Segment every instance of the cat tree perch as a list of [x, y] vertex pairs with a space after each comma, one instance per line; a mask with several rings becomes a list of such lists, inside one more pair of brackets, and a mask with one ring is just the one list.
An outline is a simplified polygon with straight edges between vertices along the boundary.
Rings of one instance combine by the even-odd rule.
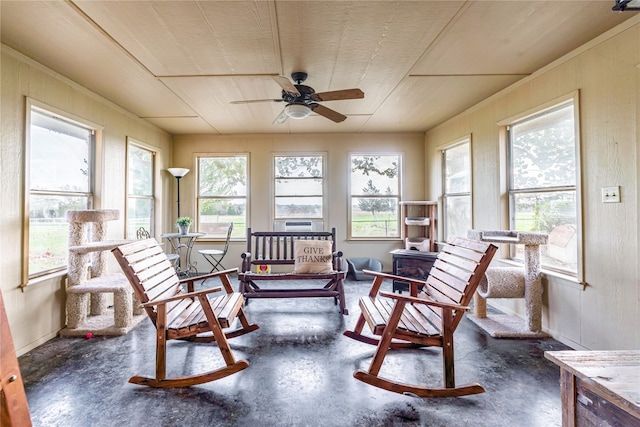
[[[503, 230], [492, 231], [468, 230], [468, 237], [475, 240], [497, 243], [524, 244], [524, 269], [517, 267], [491, 267], [486, 271], [485, 276], [479, 285], [474, 300], [474, 315], [468, 317], [493, 336], [498, 337], [548, 337], [546, 333], [542, 332], [542, 287], [540, 273], [540, 245], [547, 244], [549, 234]], [[487, 315], [486, 308], [486, 298], [524, 298], [526, 307], [526, 317], [524, 321], [517, 316], [501, 314], [497, 315], [493, 314]]]

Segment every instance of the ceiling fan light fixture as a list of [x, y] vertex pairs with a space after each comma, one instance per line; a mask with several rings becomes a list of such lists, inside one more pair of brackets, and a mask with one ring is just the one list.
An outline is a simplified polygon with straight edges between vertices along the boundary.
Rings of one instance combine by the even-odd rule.
[[305, 118], [309, 116], [311, 112], [311, 108], [306, 105], [302, 104], [288, 104], [285, 108], [285, 112], [290, 118], [295, 119], [301, 119]]
[[617, 11], [623, 11], [627, 10], [632, 11], [636, 11], [640, 10], [640, 0], [615, 0], [615, 4], [612, 10]]

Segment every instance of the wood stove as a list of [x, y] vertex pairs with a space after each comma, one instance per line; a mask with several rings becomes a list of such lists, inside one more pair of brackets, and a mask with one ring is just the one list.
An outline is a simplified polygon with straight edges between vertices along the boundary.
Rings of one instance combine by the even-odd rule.
[[[412, 279], [426, 280], [438, 254], [437, 252], [430, 252], [414, 250], [407, 250], [400, 249], [391, 251], [393, 262], [393, 274], [400, 276], [414, 278]], [[409, 283], [398, 280], [393, 280], [393, 291], [401, 293], [409, 290]]]

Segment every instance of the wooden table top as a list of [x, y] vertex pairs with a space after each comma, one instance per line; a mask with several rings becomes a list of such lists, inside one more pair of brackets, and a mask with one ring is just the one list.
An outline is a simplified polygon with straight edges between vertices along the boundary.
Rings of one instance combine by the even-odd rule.
[[640, 350], [618, 350], [614, 351], [545, 351], [545, 357], [598, 390], [611, 401], [623, 407], [640, 417]]

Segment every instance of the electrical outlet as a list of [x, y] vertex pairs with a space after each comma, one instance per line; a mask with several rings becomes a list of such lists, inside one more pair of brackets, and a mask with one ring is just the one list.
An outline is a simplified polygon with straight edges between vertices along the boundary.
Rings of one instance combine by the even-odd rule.
[[610, 187], [602, 187], [602, 203], [620, 203], [620, 186], [614, 186]]

